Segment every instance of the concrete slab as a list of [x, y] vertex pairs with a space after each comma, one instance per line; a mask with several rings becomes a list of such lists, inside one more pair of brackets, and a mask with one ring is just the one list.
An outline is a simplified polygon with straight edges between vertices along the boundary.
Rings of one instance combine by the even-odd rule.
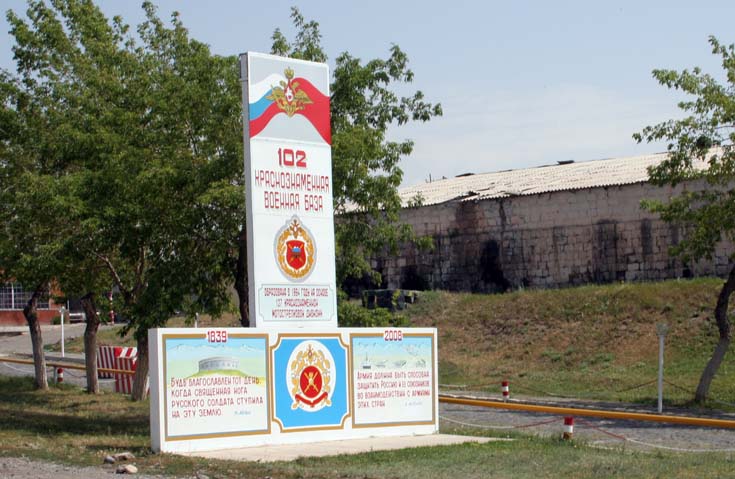
[[275, 445], [259, 446], [224, 450], [184, 453], [180, 455], [230, 460], [271, 462], [276, 461], [288, 461], [303, 457], [318, 457], [348, 454], [355, 454], [375, 451], [460, 444], [472, 442], [481, 443], [507, 439], [440, 434], [432, 435], [384, 437], [318, 442], [303, 444]]

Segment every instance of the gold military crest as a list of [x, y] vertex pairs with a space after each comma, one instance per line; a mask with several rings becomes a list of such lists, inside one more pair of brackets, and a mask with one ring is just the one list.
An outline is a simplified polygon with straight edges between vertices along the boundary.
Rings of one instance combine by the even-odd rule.
[[289, 278], [296, 281], [304, 280], [312, 271], [316, 260], [316, 248], [313, 237], [297, 216], [293, 216], [276, 235], [275, 248], [275, 254], [278, 265], [283, 274]]
[[298, 352], [290, 365], [291, 395], [294, 401], [291, 408], [296, 409], [300, 407], [308, 411], [314, 411], [331, 405], [330, 397], [331, 389], [331, 361], [326, 357], [324, 352], [313, 348], [310, 343], [306, 349]]

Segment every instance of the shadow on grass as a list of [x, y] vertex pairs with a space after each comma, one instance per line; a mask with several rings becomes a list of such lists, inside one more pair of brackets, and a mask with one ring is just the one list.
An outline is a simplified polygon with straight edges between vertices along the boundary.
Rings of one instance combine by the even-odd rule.
[[12, 429], [42, 434], [77, 434], [81, 435], [90, 434], [94, 435], [105, 434], [149, 435], [149, 429], [148, 418], [140, 416], [101, 416], [82, 417], [50, 413], [10, 411], [0, 406], [0, 414], [4, 415], [3, 424], [3, 429], [8, 430]]
[[32, 378], [24, 377], [0, 377], [0, 415], [3, 429], [45, 434], [113, 435], [112, 434], [149, 435], [149, 419], [148, 410], [141, 403], [134, 404], [127, 398], [117, 395], [88, 395], [81, 393], [77, 387], [73, 386], [52, 387], [47, 391], [36, 390]]

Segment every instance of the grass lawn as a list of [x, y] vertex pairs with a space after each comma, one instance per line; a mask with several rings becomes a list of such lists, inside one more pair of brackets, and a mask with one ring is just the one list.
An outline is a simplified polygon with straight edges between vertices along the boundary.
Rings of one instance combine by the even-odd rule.
[[[34, 391], [30, 378], [0, 377], [0, 455], [31, 458], [76, 465], [100, 466], [105, 454], [131, 450], [136, 455], [135, 464], [146, 474], [192, 475], [200, 472], [212, 478], [246, 477], [307, 478], [471, 478], [510, 477], [520, 478], [557, 477], [580, 478], [621, 477], [630, 478], [702, 478], [731, 477], [735, 468], [735, 454], [722, 453], [700, 454], [648, 453], [593, 448], [580, 443], [513, 434], [514, 441], [412, 449], [323, 458], [303, 458], [295, 461], [270, 463], [211, 460], [152, 453], [149, 448], [148, 402], [131, 402], [126, 396], [111, 393], [93, 396], [72, 385], [54, 386], [47, 392]], [[477, 430], [478, 436], [489, 433]], [[451, 428], [441, 432], [453, 433]]]

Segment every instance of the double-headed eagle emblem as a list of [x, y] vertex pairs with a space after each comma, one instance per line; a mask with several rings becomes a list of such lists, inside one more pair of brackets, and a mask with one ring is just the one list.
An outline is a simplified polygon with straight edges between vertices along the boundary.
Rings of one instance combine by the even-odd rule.
[[291, 117], [296, 113], [304, 109], [305, 105], [313, 103], [313, 102], [306, 93], [300, 89], [300, 85], [298, 81], [294, 80], [294, 72], [290, 67], [284, 71], [287, 81], [279, 81], [280, 86], [272, 86], [272, 92], [266, 98], [275, 102], [278, 107]]

